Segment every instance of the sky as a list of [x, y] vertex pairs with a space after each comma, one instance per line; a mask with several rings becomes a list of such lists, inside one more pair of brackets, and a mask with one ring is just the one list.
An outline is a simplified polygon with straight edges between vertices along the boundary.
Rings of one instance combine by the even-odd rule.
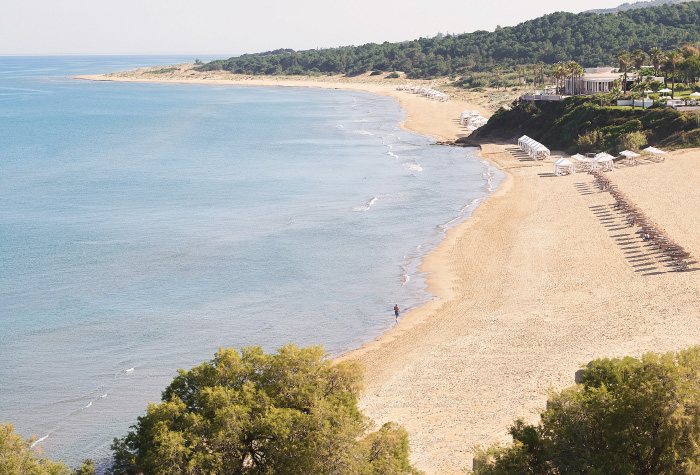
[[434, 36], [439, 32], [459, 33], [493, 29], [497, 26], [513, 26], [524, 21], [557, 11], [579, 12], [586, 9], [614, 7], [626, 0], [589, 0], [582, 2], [565, 0], [312, 0], [7, 0], [0, 14], [0, 55], [81, 54], [198, 54], [224, 57], [288, 47], [297, 50], [362, 44], [372, 42], [394, 42]]

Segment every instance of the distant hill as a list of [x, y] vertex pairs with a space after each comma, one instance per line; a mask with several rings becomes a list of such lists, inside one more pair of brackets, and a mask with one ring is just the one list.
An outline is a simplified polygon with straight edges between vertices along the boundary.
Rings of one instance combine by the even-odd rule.
[[649, 0], [647, 1], [640, 1], [632, 3], [624, 3], [615, 8], [601, 9], [595, 9], [586, 11], [586, 12], [599, 13], [615, 13], [628, 10], [653, 7], [664, 5], [684, 3], [692, 1], [699, 1], [697, 0]]
[[628, 10], [613, 14], [557, 12], [524, 22], [516, 26], [499, 28], [492, 32], [484, 31], [415, 40], [401, 43], [370, 43], [365, 45], [302, 51], [282, 50], [236, 58], [213, 61], [197, 68], [203, 70], [223, 69], [242, 74], [359, 74], [368, 71], [405, 71], [410, 78], [424, 78], [493, 70], [495, 66], [510, 67], [519, 64], [533, 64], [541, 61], [548, 64], [573, 60], [585, 67], [614, 64], [614, 54], [620, 50], [632, 51], [638, 49], [647, 52], [655, 46], [667, 51], [688, 44], [700, 44], [700, 1], [679, 4]]

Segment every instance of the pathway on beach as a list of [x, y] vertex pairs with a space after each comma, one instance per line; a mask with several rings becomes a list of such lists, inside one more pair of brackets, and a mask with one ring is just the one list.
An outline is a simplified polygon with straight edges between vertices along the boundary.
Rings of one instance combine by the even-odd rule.
[[[440, 297], [408, 315], [397, 328], [348, 356], [366, 365], [367, 391], [360, 405], [379, 424], [391, 420], [401, 423], [410, 432], [413, 461], [429, 474], [458, 474], [465, 467], [471, 468], [472, 446], [507, 440], [507, 427], [519, 416], [534, 423], [546, 402], [548, 388], [559, 389], [573, 385], [575, 370], [592, 359], [677, 350], [700, 343], [700, 314], [697, 304], [700, 281], [700, 265], [694, 263], [690, 272], [669, 272], [611, 209], [612, 197], [593, 186], [593, 177], [584, 173], [554, 178], [551, 164], [520, 160], [506, 150], [515, 146], [484, 145], [481, 156], [506, 170], [509, 177], [500, 189], [479, 208], [471, 220], [450, 232], [440, 248], [427, 259], [423, 269], [434, 272], [429, 279], [432, 291]], [[663, 163], [621, 169], [611, 174], [613, 181], [693, 256], [700, 256], [700, 200], [700, 151], [675, 152]]]

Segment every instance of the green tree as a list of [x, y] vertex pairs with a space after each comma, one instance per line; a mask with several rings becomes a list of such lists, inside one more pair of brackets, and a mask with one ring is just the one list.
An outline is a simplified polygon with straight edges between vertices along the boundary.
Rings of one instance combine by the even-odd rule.
[[659, 75], [659, 68], [664, 58], [664, 54], [662, 50], [657, 47], [653, 47], [649, 52], [649, 56], [652, 63], [654, 67], [655, 72], [655, 76], [658, 77]]
[[622, 69], [624, 73], [623, 77], [622, 90], [624, 94], [627, 90], [627, 74], [629, 66], [632, 60], [632, 57], [628, 51], [621, 50], [616, 55], [616, 59], [619, 63], [620, 69]]
[[407, 433], [396, 426], [387, 426], [362, 438], [368, 428], [368, 421], [357, 408], [357, 398], [361, 389], [361, 369], [358, 364], [346, 362], [335, 364], [327, 359], [322, 347], [299, 348], [287, 344], [274, 354], [265, 354], [260, 347], [245, 348], [239, 353], [233, 349], [221, 349], [213, 359], [187, 371], [182, 370], [162, 394], [162, 403], [149, 405], [147, 412], [124, 438], [115, 440], [113, 473], [142, 473], [146, 475], [208, 474], [215, 473], [255, 475], [312, 473], [317, 474], [373, 474], [375, 466], [398, 467], [392, 474], [418, 473], [407, 463]]
[[595, 360], [581, 373], [578, 385], [551, 396], [539, 424], [534, 427], [518, 420], [510, 430], [515, 442], [505, 447], [493, 447], [478, 452], [475, 458], [476, 475], [533, 473], [546, 474], [578, 473], [583, 474], [697, 474], [700, 470], [700, 346], [679, 352], [660, 355], [649, 353], [638, 359], [632, 358]]
[[637, 76], [636, 81], [639, 84], [642, 80], [642, 76], [641, 71], [646, 55], [642, 50], [638, 49], [631, 52], [631, 58], [634, 64]]
[[60, 462], [54, 462], [49, 459], [40, 457], [31, 447], [33, 439], [25, 440], [20, 436], [14, 433], [14, 427], [8, 423], [0, 423], [0, 475], [94, 475], [94, 465], [87, 459], [79, 470], [72, 471], [64, 464]]
[[666, 53], [666, 58], [668, 62], [672, 69], [672, 77], [671, 75], [672, 83], [672, 98], [674, 98], [675, 90], [675, 79], [676, 67], [679, 62], [683, 59], [683, 57], [680, 52], [676, 51], [677, 50], [673, 50]]
[[565, 66], [568, 73], [571, 77], [571, 89], [570, 93], [575, 96], [577, 93], [576, 83], [577, 83], [576, 79], [579, 75], [583, 74], [583, 69], [577, 62], [573, 61], [568, 61]]

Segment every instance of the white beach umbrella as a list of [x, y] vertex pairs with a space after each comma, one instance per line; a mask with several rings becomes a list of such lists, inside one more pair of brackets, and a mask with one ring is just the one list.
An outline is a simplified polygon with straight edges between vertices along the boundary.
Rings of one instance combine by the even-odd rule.
[[633, 151], [627, 150], [625, 150], [619, 153], [622, 155], [628, 158], [635, 158], [640, 156], [641, 155]]
[[689, 95], [691, 97], [700, 97], [700, 92], [694, 92]]
[[672, 90], [667, 88], [665, 88], [658, 91], [660, 93], [665, 93], [672, 92]]

